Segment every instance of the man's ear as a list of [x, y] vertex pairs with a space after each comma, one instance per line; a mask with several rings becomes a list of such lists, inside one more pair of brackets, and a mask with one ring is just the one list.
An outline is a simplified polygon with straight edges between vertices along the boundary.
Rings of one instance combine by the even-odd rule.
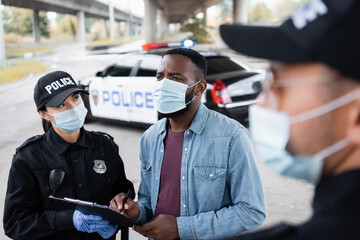
[[41, 117], [47, 121], [50, 121], [50, 119], [49, 115], [44, 112], [45, 111], [39, 110], [39, 113]]
[[202, 94], [206, 89], [207, 88], [207, 84], [205, 80], [204, 80], [200, 82], [199, 81], [198, 86], [195, 93], [197, 96], [201, 96]]
[[356, 100], [356, 101], [353, 108], [351, 109], [349, 121], [349, 127], [347, 135], [349, 139], [351, 144], [358, 145], [360, 148], [360, 98]]

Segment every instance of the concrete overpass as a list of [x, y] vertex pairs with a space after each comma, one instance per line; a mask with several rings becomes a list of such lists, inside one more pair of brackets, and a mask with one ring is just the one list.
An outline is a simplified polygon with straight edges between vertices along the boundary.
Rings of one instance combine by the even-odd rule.
[[[79, 41], [85, 41], [85, 17], [90, 17], [104, 19], [108, 19], [113, 17], [113, 21], [123, 22], [127, 22], [128, 25], [131, 32], [135, 32], [134, 28], [140, 28], [142, 24], [143, 19], [138, 17], [130, 14], [124, 11], [114, 8], [112, 8], [105, 4], [94, 0], [22, 0], [2, 0], [2, 4], [16, 7], [32, 9], [34, 10], [34, 14], [33, 21], [35, 42], [39, 42], [40, 40], [39, 15], [39, 11], [51, 11], [59, 13], [66, 14], [76, 15], [78, 20], [78, 31], [77, 35]], [[113, 29], [112, 25], [113, 23], [112, 21], [110, 24], [111, 31]], [[110, 10], [113, 9], [113, 12]]]
[[[139, 31], [133, 29], [143, 27], [142, 31], [146, 42], [151, 43], [163, 38], [167, 32], [170, 23], [183, 23], [193, 16], [200, 12], [204, 13], [204, 19], [206, 19], [206, 9], [223, 1], [224, 0], [144, 0], [145, 10], [145, 14], [143, 19], [140, 18], [118, 9], [114, 9], [112, 5], [112, 0], [109, 0], [109, 5], [93, 0], [4, 0], [0, 0], [0, 4], [16, 7], [34, 9], [33, 22], [35, 42], [39, 42], [41, 34], [39, 24], [39, 11], [52, 11], [60, 13], [76, 15], [78, 20], [77, 37], [79, 41], [85, 41], [85, 17], [90, 17], [106, 19], [110, 19], [110, 38], [113, 39], [114, 31], [114, 21], [125, 22], [127, 23], [130, 34]], [[246, 0], [233, 0], [233, 16], [234, 22], [247, 23]], [[0, 67], [5, 66], [5, 52], [3, 36], [2, 19], [0, 19]], [[0, 10], [0, 18], [2, 18], [1, 9]]]
[[[162, 38], [167, 31], [169, 23], [183, 23], [195, 15], [203, 11], [204, 19], [206, 19], [206, 12], [207, 8], [220, 3], [224, 0], [144, 0], [145, 6], [145, 12], [143, 26], [143, 32], [146, 42], [155, 42], [157, 38]], [[246, 0], [233, 0], [233, 10], [234, 22], [247, 23]], [[160, 20], [159, 21], [159, 25], [156, 24], [156, 19]]]

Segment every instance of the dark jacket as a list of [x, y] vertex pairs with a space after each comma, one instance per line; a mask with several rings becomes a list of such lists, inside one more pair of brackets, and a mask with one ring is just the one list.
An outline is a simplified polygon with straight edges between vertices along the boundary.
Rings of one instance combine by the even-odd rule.
[[313, 203], [313, 216], [307, 221], [301, 225], [297, 226], [283, 224], [257, 232], [241, 235], [231, 239], [248, 240], [274, 240], [280, 240], [321, 239], [332, 240], [360, 239], [360, 170], [353, 170], [336, 176], [327, 178], [321, 181], [316, 187]]
[[[73, 224], [72, 217], [74, 210], [60, 203], [49, 200], [48, 196], [52, 194], [57, 197], [67, 197], [94, 202], [105, 205], [109, 205], [110, 200], [117, 194], [121, 192], [127, 192], [129, 188], [133, 189], [133, 185], [126, 177], [122, 160], [119, 155], [117, 146], [114, 142], [112, 137], [104, 133], [87, 131], [82, 128], [80, 137], [77, 143], [71, 144], [65, 141], [51, 128], [47, 133], [30, 138], [16, 150], [12, 163], [9, 175], [5, 204], [3, 221], [5, 234], [11, 238], [28, 240], [35, 239], [103, 239], [96, 233], [90, 234], [77, 231]], [[58, 168], [66, 173], [63, 181], [55, 193], [50, 189], [49, 180], [50, 171]], [[106, 167], [106, 172], [101, 174], [94, 160], [104, 160]], [[114, 235], [111, 239], [115, 239]]]

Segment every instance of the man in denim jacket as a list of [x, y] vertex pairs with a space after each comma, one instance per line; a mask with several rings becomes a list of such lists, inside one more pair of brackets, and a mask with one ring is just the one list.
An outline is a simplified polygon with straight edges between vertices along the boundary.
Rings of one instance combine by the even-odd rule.
[[[216, 239], [235, 235], [247, 230], [254, 229], [263, 223], [266, 217], [263, 190], [255, 159], [253, 146], [247, 129], [237, 122], [223, 115], [208, 109], [201, 103], [201, 97], [207, 86], [205, 81], [206, 67], [206, 61], [203, 56], [191, 49], [174, 49], [166, 52], [157, 71], [157, 82], [153, 95], [156, 108], [164, 118], [157, 122], [145, 132], [141, 140], [140, 158], [141, 162], [141, 181], [138, 194], [139, 200], [135, 202], [129, 199], [125, 205], [123, 213], [143, 226], [135, 226], [134, 229], [145, 236], [156, 239]], [[118, 210], [122, 208], [122, 201], [125, 194], [121, 192], [111, 202], [111, 207]]]

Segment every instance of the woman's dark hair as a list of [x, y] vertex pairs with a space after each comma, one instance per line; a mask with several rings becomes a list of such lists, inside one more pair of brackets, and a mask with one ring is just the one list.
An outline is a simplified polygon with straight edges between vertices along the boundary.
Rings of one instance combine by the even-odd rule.
[[[52, 126], [50, 122], [51, 121], [44, 120], [46, 119], [42, 118], [42, 125], [44, 132], [45, 132], [49, 131]], [[39, 110], [46, 112], [44, 111], [46, 111], [46, 107], [44, 105], [44, 107]]]

